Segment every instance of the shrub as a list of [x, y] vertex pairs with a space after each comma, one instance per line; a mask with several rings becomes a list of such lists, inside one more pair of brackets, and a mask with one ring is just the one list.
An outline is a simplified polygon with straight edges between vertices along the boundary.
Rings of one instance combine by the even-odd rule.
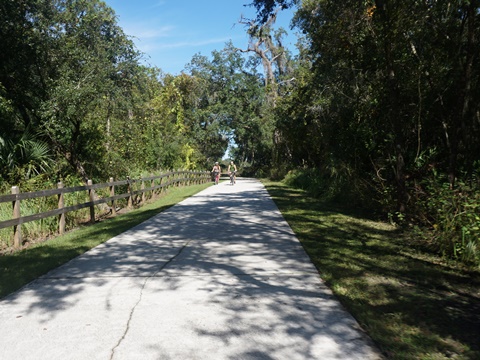
[[287, 173], [284, 179], [285, 183], [290, 186], [302, 189], [308, 192], [311, 196], [325, 200], [334, 200], [340, 202], [348, 203], [358, 207], [368, 207], [371, 205], [369, 201], [366, 201], [366, 197], [358, 194], [366, 194], [367, 192], [360, 179], [355, 178], [346, 168], [342, 171], [328, 172], [313, 168], [314, 169], [302, 169], [292, 170]]
[[453, 191], [446, 179], [438, 176], [423, 181], [423, 196], [417, 200], [415, 212], [420, 215], [424, 225], [429, 226], [431, 230], [424, 235], [423, 239], [429, 248], [446, 256], [468, 264], [480, 265], [480, 192], [473, 183], [469, 185], [463, 182], [458, 182], [456, 187]]

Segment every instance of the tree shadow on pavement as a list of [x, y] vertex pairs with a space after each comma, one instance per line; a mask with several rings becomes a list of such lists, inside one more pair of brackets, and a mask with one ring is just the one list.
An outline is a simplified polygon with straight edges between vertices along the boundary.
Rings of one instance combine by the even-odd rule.
[[[232, 187], [225, 185], [210, 188], [119, 235], [54, 270], [27, 286], [23, 291], [11, 295], [2, 300], [4, 309], [22, 304], [26, 316], [35, 314], [45, 323], [58, 320], [68, 308], [88, 312], [101, 311], [107, 313], [121, 310], [121, 319], [130, 319], [123, 336], [117, 345], [119, 353], [123, 348], [118, 344], [142, 347], [141, 351], [154, 351], [157, 357], [177, 350], [177, 355], [189, 349], [171, 348], [169, 332], [182, 331], [222, 352], [224, 358], [261, 359], [286, 358], [340, 358], [363, 359], [373, 356], [369, 340], [320, 279], [317, 271], [263, 187], [253, 180], [242, 180]], [[149, 329], [149, 336], [134, 342], [136, 326]], [[127, 299], [121, 300], [123, 292], [135, 293]], [[164, 329], [169, 318], [171, 329]], [[190, 313], [189, 307], [200, 309]], [[243, 181], [248, 187], [237, 186]], [[88, 300], [85, 295], [94, 297]]]

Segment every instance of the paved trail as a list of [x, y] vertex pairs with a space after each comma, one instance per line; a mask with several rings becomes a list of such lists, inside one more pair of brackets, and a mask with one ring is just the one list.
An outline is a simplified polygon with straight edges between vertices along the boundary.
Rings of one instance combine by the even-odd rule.
[[350, 315], [344, 311], [320, 279], [316, 270], [261, 183], [248, 179], [240, 179], [235, 186], [224, 183], [209, 188], [62, 266], [0, 301], [0, 360], [25, 359], [79, 359], [83, 360], [158, 359], [380, 359], [378, 353]]

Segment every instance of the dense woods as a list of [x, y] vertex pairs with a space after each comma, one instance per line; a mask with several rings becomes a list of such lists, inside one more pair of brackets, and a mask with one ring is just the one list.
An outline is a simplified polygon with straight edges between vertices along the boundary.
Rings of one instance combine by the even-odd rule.
[[[5, 0], [0, 5], [0, 36], [3, 50], [0, 54], [0, 178], [2, 190], [19, 183], [25, 190], [40, 184], [64, 181], [106, 180], [102, 176], [132, 176], [161, 169], [208, 169], [214, 161], [220, 160], [228, 149], [245, 174], [280, 178], [310, 191], [312, 195], [348, 202], [368, 209], [416, 232], [415, 245], [473, 265], [480, 262], [480, 90], [479, 75], [480, 1], [476, 0], [361, 0], [253, 0], [257, 19], [238, 18], [250, 37], [249, 44], [229, 44], [208, 56], [194, 55], [182, 74], [173, 75], [142, 65], [140, 52], [119, 26], [114, 11], [99, 0]], [[295, 10], [294, 27], [300, 34], [295, 58], [283, 45], [284, 29], [275, 28], [275, 14], [288, 6]]]
[[277, 6], [298, 6], [294, 23], [304, 36], [299, 45], [300, 52], [289, 88], [279, 99], [274, 110], [276, 134], [275, 150], [279, 153], [274, 168], [297, 171], [287, 175], [291, 182], [309, 189], [317, 195], [347, 198], [351, 203], [377, 210], [399, 224], [418, 230], [418, 245], [469, 262], [478, 263], [480, 231], [480, 92], [479, 75], [480, 1], [390, 1], [339, 1], [318, 0], [280, 1], [253, 1], [259, 13], [258, 20], [266, 23]]

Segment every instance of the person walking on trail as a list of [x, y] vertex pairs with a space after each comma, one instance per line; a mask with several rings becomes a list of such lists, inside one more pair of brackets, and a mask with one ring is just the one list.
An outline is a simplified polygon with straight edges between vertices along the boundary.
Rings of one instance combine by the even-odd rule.
[[221, 170], [221, 168], [218, 162], [215, 162], [215, 164], [212, 169], [212, 171], [214, 178], [214, 182], [216, 186], [218, 184]]
[[232, 160], [228, 166], [228, 170], [230, 178], [231, 177], [233, 176], [233, 184], [237, 183], [236, 182], [236, 176], [237, 168], [233, 161]]

